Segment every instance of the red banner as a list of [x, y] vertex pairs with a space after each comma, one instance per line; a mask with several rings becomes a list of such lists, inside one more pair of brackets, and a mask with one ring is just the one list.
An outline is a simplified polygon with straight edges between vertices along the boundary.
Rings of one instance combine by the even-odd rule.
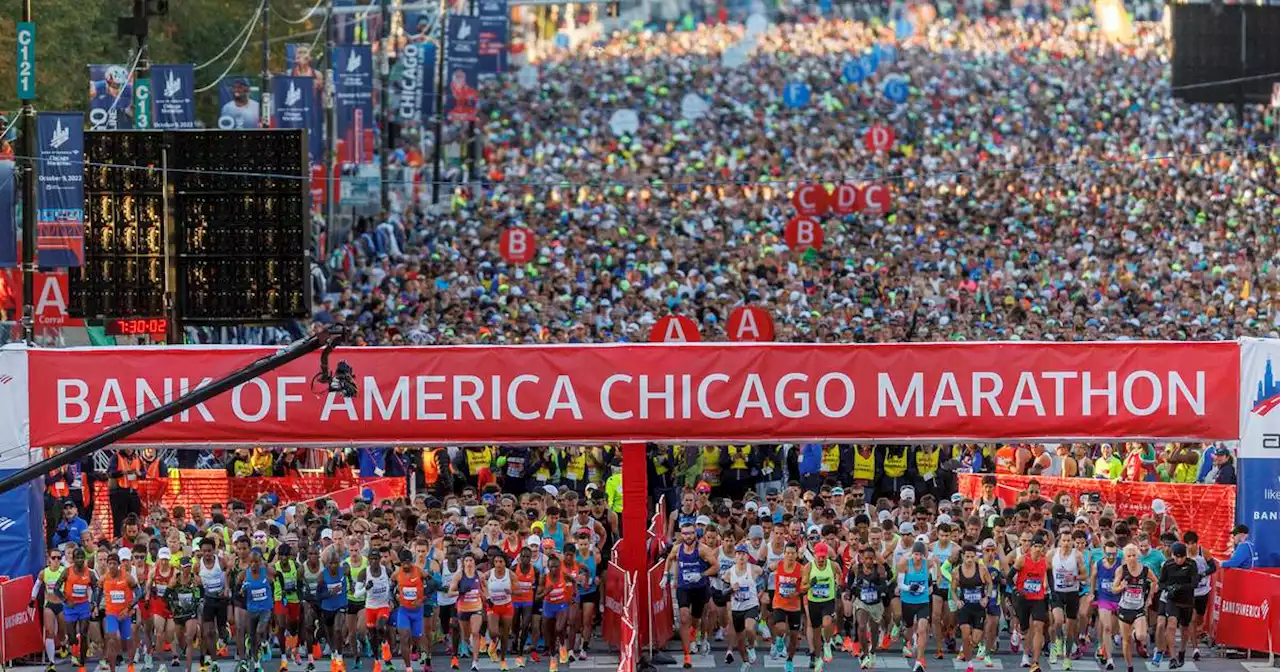
[[651, 640], [654, 650], [662, 650], [675, 636], [675, 622], [674, 599], [670, 586], [665, 589], [659, 586], [666, 572], [666, 563], [662, 562], [651, 567], [648, 572], [648, 577], [650, 590], [651, 618], [642, 613], [638, 615], [641, 646]]
[[41, 651], [42, 643], [40, 616], [35, 608], [28, 607], [34, 580], [30, 575], [2, 582], [0, 586], [0, 611], [3, 615], [3, 631], [0, 635], [0, 660], [6, 662], [37, 654]]
[[[1230, 555], [1230, 531], [1235, 520], [1236, 486], [1121, 481], [1113, 484], [1110, 480], [1079, 478], [1061, 478], [1000, 474], [995, 494], [1008, 506], [1016, 505], [1018, 493], [1025, 490], [1029, 481], [1034, 479], [1040, 484], [1042, 497], [1053, 499], [1060, 493], [1070, 494], [1076, 503], [1084, 493], [1099, 493], [1103, 505], [1112, 505], [1120, 517], [1152, 515], [1151, 503], [1158, 498], [1167, 504], [1179, 530], [1195, 530], [1200, 536], [1202, 546], [1215, 557], [1224, 558]], [[982, 475], [962, 474], [959, 478], [959, 491], [968, 497], [980, 496]]]
[[609, 645], [616, 649], [620, 648], [622, 640], [622, 620], [624, 605], [625, 570], [615, 563], [609, 562], [609, 572], [606, 571], [602, 631], [602, 636]]
[[1228, 569], [1215, 573], [1214, 588], [1209, 630], [1218, 644], [1233, 648], [1274, 653], [1280, 653], [1280, 612], [1280, 576], [1260, 571]]
[[[767, 437], [780, 441], [839, 440], [1067, 439], [1101, 437], [1212, 439], [1238, 439], [1239, 351], [1236, 343], [1117, 342], [1113, 343], [957, 343], [882, 345], [802, 344], [720, 344], [389, 348], [342, 349], [333, 356], [353, 367], [360, 393], [350, 400], [311, 386], [318, 358], [304, 358], [130, 438], [138, 443], [538, 443], [667, 440], [745, 441]], [[262, 348], [173, 347], [30, 351], [31, 444], [44, 446], [73, 444], [274, 351]]]
[[[406, 496], [406, 482], [404, 478], [362, 479], [359, 485], [338, 490], [325, 492], [322, 497], [335, 503], [343, 511], [349, 511], [354, 504], [356, 498], [372, 494], [372, 501], [376, 503], [386, 499]], [[310, 502], [321, 497], [304, 501]]]

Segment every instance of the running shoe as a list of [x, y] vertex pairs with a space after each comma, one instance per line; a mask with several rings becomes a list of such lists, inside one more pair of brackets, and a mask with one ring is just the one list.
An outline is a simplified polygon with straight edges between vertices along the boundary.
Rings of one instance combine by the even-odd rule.
[[1026, 652], [1023, 652], [1021, 659], [1021, 667], [1026, 668], [1031, 668], [1031, 662], [1029, 656]]
[[966, 665], [966, 672], [974, 672], [974, 666], [972, 661], [968, 661]]
[[1057, 638], [1050, 644], [1049, 657], [1049, 662], [1051, 666], [1057, 664], [1061, 653], [1062, 647], [1061, 643]]
[[1065, 657], [1062, 659], [1063, 669], [1066, 670], [1072, 670], [1072, 659], [1069, 657]]
[[565, 664], [568, 662], [569, 655], [568, 650], [564, 645], [559, 648], [559, 659], [560, 663]]
[[833, 659], [833, 652], [831, 643], [829, 640], [823, 642], [822, 661], [825, 662], [831, 662]]
[[689, 669], [692, 667], [691, 654], [685, 653], [684, 657], [683, 666], [684, 669]]
[[925, 672], [926, 668], [923, 658], [918, 658], [915, 662], [913, 669], [914, 672]]
[[795, 668], [793, 660], [786, 660], [784, 667], [785, 672], [795, 672]]
[[585, 662], [588, 656], [587, 649], [585, 647], [578, 649], [577, 656], [577, 660]]
[[991, 655], [989, 653], [983, 656], [982, 659], [985, 668], [992, 668], [994, 665], [994, 663]]
[[861, 657], [861, 647], [860, 642], [854, 640], [849, 636], [847, 634], [844, 638], [844, 642], [845, 650], [857, 657]]
[[522, 670], [525, 666], [525, 660], [523, 656], [516, 656], [515, 659], [517, 668]]
[[553, 656], [549, 656], [549, 672], [558, 672], [558, 660]]
[[1010, 636], [1010, 643], [1012, 648], [1015, 653], [1018, 649], [1021, 643], [1021, 633], [1017, 631], [1013, 631]]
[[1031, 665], [1031, 672], [1041, 672], [1041, 668], [1039, 664], [1038, 663]]
[[1198, 662], [1201, 658], [1201, 652], [1198, 647], [1194, 649], [1192, 657], [1193, 661]]
[[734, 661], [734, 657], [732, 649], [726, 651], [725, 658], [725, 664], [732, 665]]
[[1105, 666], [1105, 670], [1109, 672], [1113, 672], [1115, 669], [1114, 661], [1109, 657], [1106, 662]]
[[452, 655], [450, 661], [451, 669], [455, 670], [459, 670], [459, 660], [457, 655]]
[[748, 662], [744, 661], [741, 665], [740, 668], [740, 672], [748, 672], [750, 668], [750, 666]]
[[1155, 665], [1159, 665], [1163, 660], [1163, 653], [1157, 650], [1152, 658], [1152, 663]]
[[747, 663], [753, 665], [757, 662], [757, 656], [755, 648], [753, 647], [747, 649]]
[[859, 660], [859, 669], [864, 670], [868, 669], [868, 656], [858, 656]]
[[[890, 633], [885, 632], [882, 636], [879, 648], [883, 650], [886, 650], [890, 648], [893, 638], [896, 638], [896, 633], [891, 639]], [[895, 633], [896, 631], [896, 625], [895, 627]]]
[[479, 670], [478, 660], [474, 659], [473, 658], [471, 664], [470, 669], [474, 672], [475, 672]]
[[1174, 670], [1182, 667], [1183, 663], [1175, 657], [1169, 659], [1169, 663], [1168, 670]]
[[509, 669], [507, 661], [504, 659], [499, 662], [499, 668], [500, 672], [508, 672]]

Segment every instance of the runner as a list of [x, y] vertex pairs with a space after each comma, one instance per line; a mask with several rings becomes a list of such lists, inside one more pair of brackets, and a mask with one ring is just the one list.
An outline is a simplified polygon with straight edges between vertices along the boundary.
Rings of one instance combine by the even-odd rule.
[[1053, 623], [1051, 629], [1050, 664], [1054, 665], [1062, 657], [1064, 669], [1071, 670], [1072, 662], [1070, 647], [1075, 647], [1077, 639], [1076, 622], [1080, 612], [1081, 600], [1080, 590], [1081, 578], [1087, 576], [1084, 556], [1076, 547], [1073, 537], [1068, 534], [1060, 534], [1051, 558], [1053, 577], [1052, 603], [1053, 607]]
[[924, 672], [929, 630], [930, 601], [932, 594], [930, 588], [931, 576], [935, 575], [937, 567], [933, 558], [928, 556], [928, 549], [925, 542], [926, 537], [922, 535], [910, 546], [910, 553], [897, 560], [896, 573], [898, 577], [898, 586], [901, 598], [902, 620], [906, 642], [903, 654], [909, 659], [915, 657], [914, 672]]
[[997, 649], [997, 640], [1000, 628], [1005, 593], [1004, 588], [1007, 582], [1005, 578], [1009, 575], [1008, 564], [1003, 547], [993, 536], [982, 540], [982, 563], [986, 568], [991, 581], [984, 625], [984, 642], [977, 653], [986, 668], [994, 667], [992, 655]]
[[[536, 599], [541, 599], [543, 603], [543, 634], [551, 672], [558, 670], [558, 663], [567, 662], [567, 649], [562, 639], [567, 627], [569, 605], [571, 598], [571, 579], [563, 574], [559, 556], [552, 555], [547, 558], [547, 571], [540, 584]], [[559, 651], [558, 658], [556, 654], [557, 646]]]
[[[1200, 575], [1197, 563], [1188, 560], [1188, 548], [1184, 543], [1176, 542], [1171, 547], [1172, 558], [1163, 565], [1158, 580], [1165, 597], [1163, 604], [1163, 615], [1166, 619], [1166, 630], [1164, 638], [1166, 656], [1169, 662], [1169, 669], [1177, 669], [1185, 663], [1186, 649], [1191, 640], [1195, 603], [1195, 591], [1200, 581]], [[1174, 645], [1180, 629], [1182, 637], [1176, 658], [1174, 654]]]
[[300, 630], [302, 616], [301, 593], [299, 589], [300, 573], [300, 566], [294, 556], [294, 546], [288, 542], [279, 546], [278, 558], [274, 565], [274, 575], [273, 590], [274, 604], [273, 611], [276, 627], [277, 638], [283, 648], [281, 658], [282, 670], [286, 667], [289, 656], [293, 656], [297, 662], [301, 664], [300, 640]]
[[[154, 634], [153, 645], [156, 653], [162, 652], [164, 644], [174, 643], [177, 635], [176, 626], [166, 598], [166, 593], [170, 585], [175, 581], [178, 571], [171, 562], [172, 554], [168, 548], [161, 548], [157, 554], [157, 562], [146, 586], [145, 593], [148, 597], [149, 609], [153, 622], [152, 630]], [[175, 647], [175, 661], [177, 660]]]
[[[458, 596], [450, 591], [461, 568], [461, 551], [450, 539], [451, 535], [446, 527], [446, 536], [442, 539], [445, 544], [444, 553], [444, 561], [439, 564], [439, 570], [433, 577], [434, 583], [438, 586], [436, 600], [438, 607], [437, 619], [447, 641], [446, 651], [449, 655], [452, 669], [458, 669], [458, 657], [465, 643], [460, 636], [457, 609]], [[434, 637], [433, 631], [427, 636]]]
[[392, 600], [391, 570], [382, 564], [382, 554], [379, 548], [370, 548], [367, 567], [363, 568], [358, 576], [353, 577], [355, 582], [364, 584], [366, 630], [371, 639], [370, 644], [373, 655], [373, 672], [383, 672], [383, 666], [391, 661], [389, 624]]
[[89, 627], [93, 612], [92, 595], [98, 590], [99, 584], [94, 572], [86, 566], [86, 557], [83, 548], [76, 547], [72, 553], [72, 565], [59, 577], [53, 592], [65, 605], [64, 616], [72, 643], [71, 647], [72, 659], [79, 672], [84, 672], [85, 664], [89, 651]]
[[748, 545], [742, 544], [735, 548], [734, 564], [720, 575], [727, 583], [730, 598], [729, 605], [731, 624], [737, 649], [742, 658], [741, 670], [745, 672], [757, 659], [755, 647], [756, 628], [760, 615], [759, 591], [758, 585], [764, 570], [750, 562], [750, 551]]
[[66, 571], [62, 563], [63, 551], [54, 549], [47, 554], [47, 566], [36, 575], [32, 590], [29, 608], [34, 610], [43, 594], [43, 609], [42, 607], [45, 652], [49, 661], [48, 672], [54, 672], [56, 663], [56, 647], [60, 639], [60, 633], [66, 629], [63, 623], [63, 600], [54, 589]]
[[833, 659], [833, 640], [836, 634], [835, 629], [836, 601], [838, 590], [838, 578], [842, 573], [838, 566], [830, 560], [831, 550], [827, 543], [817, 543], [813, 551], [814, 559], [809, 568], [806, 581], [810, 636], [811, 659], [821, 656], [813, 668], [819, 672]]
[[303, 624], [300, 628], [301, 647], [307, 651], [307, 672], [314, 672], [316, 660], [322, 657], [320, 645], [322, 623], [321, 604], [321, 585], [325, 569], [321, 560], [321, 546], [312, 543], [307, 550], [307, 557], [301, 568], [302, 583], [300, 588], [303, 605]]
[[[667, 561], [667, 576], [676, 573], [677, 603], [680, 615], [679, 626], [684, 653], [684, 669], [692, 668], [691, 656], [694, 642], [698, 640], [697, 629], [710, 598], [709, 589], [709, 577], [714, 576], [718, 570], [714, 551], [699, 541], [695, 525], [691, 523], [683, 523], [680, 527], [680, 542], [671, 549]], [[665, 580], [661, 589], [667, 590]]]
[[[474, 555], [469, 553], [462, 557], [461, 571], [456, 574], [448, 590], [450, 595], [457, 597], [457, 617], [462, 639], [469, 649], [472, 659], [470, 670], [479, 670], [478, 662], [481, 649], [480, 642], [480, 631], [482, 627], [484, 607], [484, 583], [477, 567]], [[456, 658], [452, 665], [453, 669], [458, 669]]]
[[200, 579], [203, 599], [200, 616], [202, 632], [200, 639], [205, 653], [200, 672], [212, 672], [216, 666], [213, 656], [222, 648], [221, 637], [227, 626], [227, 614], [231, 591], [230, 581], [225, 559], [215, 555], [213, 540], [207, 537], [200, 541], [201, 556], [198, 573]]
[[[194, 570], [194, 563], [191, 557], [184, 556], [180, 559], [177, 574], [164, 591], [164, 598], [168, 612], [171, 616], [175, 634], [172, 663], [175, 669], [190, 672], [196, 657], [197, 650], [196, 643], [200, 636], [201, 621], [199, 617], [202, 592], [199, 580]], [[185, 651], [186, 667], [179, 666], [180, 656]]]
[[597, 545], [592, 540], [592, 532], [580, 528], [576, 534], [576, 552], [575, 563], [581, 568], [579, 586], [579, 600], [581, 604], [581, 628], [580, 641], [576, 653], [576, 660], [585, 661], [594, 629], [599, 605], [601, 601], [599, 575], [601, 558]]
[[962, 548], [961, 556], [962, 560], [958, 570], [953, 570], [952, 581], [949, 592], [949, 601], [961, 604], [956, 616], [961, 636], [961, 660], [966, 661], [966, 672], [973, 672], [975, 657], [983, 657], [986, 652], [979, 650], [985, 629], [988, 603], [992, 594], [992, 581], [985, 564], [978, 563], [978, 550], [976, 546], [969, 545]]
[[885, 612], [885, 601], [890, 592], [888, 570], [873, 547], [868, 545], [859, 551], [859, 562], [848, 575], [847, 592], [852, 598], [857, 637], [853, 653], [859, 656], [860, 669], [874, 669], [876, 660], [875, 651], [881, 623]]
[[940, 514], [933, 532], [937, 539], [930, 548], [930, 560], [935, 569], [935, 582], [931, 602], [932, 621], [936, 646], [935, 658], [940, 660], [944, 657], [943, 648], [945, 643], [949, 652], [955, 652], [955, 643], [949, 634], [954, 628], [952, 621], [954, 617], [949, 604], [950, 585], [953, 561], [958, 554], [959, 546], [951, 541], [953, 529], [949, 514]]
[[522, 669], [525, 665], [524, 653], [526, 639], [532, 639], [536, 643], [537, 635], [534, 626], [534, 599], [536, 590], [539, 585], [539, 573], [533, 562], [533, 555], [541, 540], [535, 536], [530, 536], [519, 553], [519, 559], [512, 572], [512, 599], [515, 612], [515, 631], [514, 650], [517, 667]]
[[344, 569], [351, 578], [348, 589], [345, 622], [346, 643], [343, 649], [344, 654], [349, 651], [354, 656], [355, 667], [359, 667], [363, 657], [372, 655], [366, 644], [367, 638], [366, 619], [364, 614], [366, 597], [366, 583], [358, 579], [367, 569], [370, 561], [364, 556], [365, 537], [363, 533], [353, 532], [346, 539], [347, 555], [343, 562]]
[[423, 605], [428, 588], [426, 578], [421, 568], [415, 564], [412, 552], [406, 549], [400, 551], [400, 568], [394, 575], [397, 600], [396, 625], [399, 635], [400, 651], [406, 672], [412, 672], [412, 664], [415, 651], [423, 652], [424, 656], [424, 670], [430, 670], [430, 645], [424, 638], [423, 622], [424, 618]]
[[1029, 552], [1018, 557], [1014, 564], [1016, 587], [1016, 610], [1024, 641], [1024, 664], [1029, 661], [1032, 672], [1039, 672], [1041, 652], [1045, 642], [1045, 628], [1049, 618], [1046, 601], [1048, 562], [1044, 553], [1045, 539], [1041, 531], [1031, 536]]
[[1116, 615], [1120, 595], [1114, 588], [1117, 570], [1120, 565], [1116, 541], [1109, 532], [1103, 543], [1101, 559], [1094, 563], [1091, 569], [1091, 583], [1095, 588], [1097, 598], [1095, 602], [1098, 612], [1098, 644], [1097, 658], [1107, 671], [1115, 670], [1111, 648], [1113, 635], [1117, 634]]
[[1147, 606], [1156, 594], [1158, 583], [1153, 572], [1140, 562], [1138, 545], [1130, 544], [1124, 548], [1124, 561], [1116, 573], [1111, 590], [1119, 595], [1117, 614], [1120, 622], [1120, 634], [1125, 661], [1129, 672], [1133, 672], [1133, 651], [1135, 639], [1139, 642], [1147, 642]]
[[[774, 637], [785, 642], [786, 661], [785, 666], [786, 672], [794, 672], [794, 656], [798, 646], [803, 625], [803, 600], [808, 588], [806, 584], [807, 568], [799, 562], [799, 548], [797, 544], [789, 541], [785, 547], [784, 556], [774, 573], [772, 624]], [[685, 656], [685, 668], [691, 667], [688, 654]]]
[[244, 570], [239, 591], [244, 597], [246, 608], [246, 629], [244, 633], [244, 647], [238, 646], [240, 669], [244, 670], [251, 669], [261, 672], [264, 649], [268, 648], [272, 611], [274, 604], [273, 595], [274, 571], [264, 563], [263, 551], [255, 546], [250, 552], [250, 559]]
[[138, 587], [131, 575], [121, 569], [122, 563], [131, 561], [132, 553], [128, 548], [121, 548], [117, 555], [109, 555], [107, 559], [107, 570], [101, 579], [102, 593], [101, 608], [104, 614], [103, 624], [106, 637], [106, 647], [104, 660], [110, 669], [115, 670], [121, 661], [127, 661], [127, 672], [134, 672], [133, 656], [135, 643], [132, 630], [132, 612], [137, 603], [136, 591]]
[[1184, 534], [1183, 540], [1188, 548], [1188, 555], [1196, 563], [1200, 579], [1194, 591], [1195, 617], [1193, 621], [1190, 641], [1194, 643], [1193, 660], [1198, 662], [1201, 657], [1199, 646], [1200, 632], [1204, 626], [1209, 602], [1208, 598], [1212, 588], [1210, 576], [1220, 569], [1218, 562], [1210, 556], [1206, 556], [1199, 544], [1198, 535], [1195, 531], [1189, 531]]
[[514, 613], [513, 600], [513, 575], [507, 568], [507, 557], [499, 553], [493, 556], [491, 569], [487, 572], [485, 593], [488, 604], [488, 630], [490, 638], [489, 655], [499, 661], [500, 669], [504, 672], [508, 670], [507, 653]]
[[349, 573], [340, 560], [340, 548], [335, 545], [325, 549], [322, 556], [324, 567], [319, 583], [320, 613], [320, 626], [329, 649], [332, 662], [337, 663], [343, 669], [343, 650], [345, 617], [351, 580]]

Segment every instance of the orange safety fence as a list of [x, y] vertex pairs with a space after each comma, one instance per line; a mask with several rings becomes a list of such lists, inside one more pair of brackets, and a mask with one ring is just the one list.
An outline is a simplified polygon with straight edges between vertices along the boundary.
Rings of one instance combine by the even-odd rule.
[[[136, 483], [144, 515], [157, 506], [170, 510], [176, 506], [190, 507], [196, 503], [206, 508], [214, 504], [226, 505], [232, 501], [239, 501], [250, 507], [260, 498], [269, 493], [274, 493], [282, 505], [318, 499], [339, 491], [346, 491], [380, 479], [365, 479], [352, 475], [328, 477], [317, 475], [278, 478], [258, 477], [230, 477], [222, 470], [182, 469], [170, 469], [168, 478], [144, 479]], [[108, 488], [104, 483], [94, 489], [94, 530], [97, 534], [110, 525], [111, 519]], [[398, 492], [403, 495], [403, 487]]]
[[[1119, 517], [1152, 515], [1152, 503], [1158, 499], [1165, 503], [1180, 531], [1196, 530], [1202, 546], [1215, 557], [1224, 558], [1230, 556], [1230, 531], [1234, 525], [1236, 506], [1236, 486], [1123, 481], [1114, 483], [1106, 479], [1067, 478], [998, 474], [996, 495], [1007, 507], [1016, 504], [1018, 493], [1026, 489], [1029, 482], [1034, 479], [1039, 483], [1042, 497], [1053, 500], [1061, 493], [1069, 494], [1077, 504], [1081, 495], [1096, 492], [1103, 504], [1113, 506]], [[967, 497], [976, 498], [981, 495], [981, 481], [984, 475], [962, 473], [959, 477], [959, 491]]]

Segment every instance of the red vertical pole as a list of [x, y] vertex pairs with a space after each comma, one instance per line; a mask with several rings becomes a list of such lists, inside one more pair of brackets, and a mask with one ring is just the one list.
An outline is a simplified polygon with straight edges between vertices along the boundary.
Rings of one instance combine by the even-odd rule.
[[623, 507], [620, 521], [624, 532], [618, 557], [619, 563], [635, 583], [637, 627], [640, 631], [642, 645], [645, 637], [649, 600], [647, 581], [647, 533], [648, 523], [647, 492], [647, 464], [646, 447], [644, 443], [623, 443], [622, 448], [622, 485]]

